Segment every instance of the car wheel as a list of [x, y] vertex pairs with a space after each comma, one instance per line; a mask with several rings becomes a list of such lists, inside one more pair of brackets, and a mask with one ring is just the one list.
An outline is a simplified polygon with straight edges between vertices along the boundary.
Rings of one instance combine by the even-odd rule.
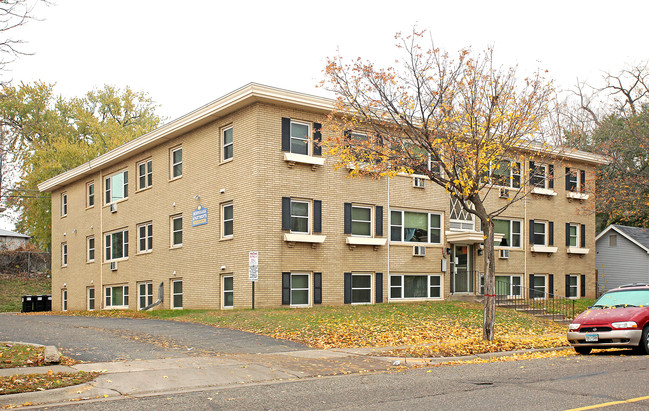
[[588, 347], [574, 347], [575, 351], [579, 354], [583, 355], [587, 355], [591, 353], [592, 348]]
[[636, 351], [640, 354], [649, 355], [649, 326], [645, 326], [643, 330], [642, 335], [639, 346], [637, 347]]

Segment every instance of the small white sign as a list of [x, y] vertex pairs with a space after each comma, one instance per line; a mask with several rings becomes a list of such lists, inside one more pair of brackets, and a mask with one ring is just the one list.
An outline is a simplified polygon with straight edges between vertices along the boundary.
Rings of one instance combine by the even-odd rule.
[[258, 267], [259, 255], [258, 251], [250, 251], [249, 254], [249, 280], [254, 282], [258, 281]]

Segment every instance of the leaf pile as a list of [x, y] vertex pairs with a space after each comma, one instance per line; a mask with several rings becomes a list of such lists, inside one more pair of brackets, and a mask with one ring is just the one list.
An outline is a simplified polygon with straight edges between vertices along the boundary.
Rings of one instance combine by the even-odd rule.
[[84, 372], [72, 373], [54, 373], [50, 370], [49, 374], [39, 374], [19, 375], [7, 377], [0, 377], [0, 395], [47, 390], [81, 384], [93, 380], [99, 374], [95, 373], [88, 373]]
[[26, 345], [3, 343], [0, 346], [0, 368], [34, 367], [43, 365], [43, 359], [44, 347], [38, 347]]

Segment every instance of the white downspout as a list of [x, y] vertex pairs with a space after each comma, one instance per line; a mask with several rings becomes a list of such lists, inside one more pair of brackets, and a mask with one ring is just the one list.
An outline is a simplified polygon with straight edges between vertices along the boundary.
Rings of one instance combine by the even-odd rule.
[[98, 186], [100, 191], [98, 196], [97, 196], [99, 200], [100, 222], [99, 236], [100, 240], [98, 242], [100, 246], [99, 252], [100, 274], [99, 294], [100, 298], [98, 306], [99, 311], [103, 310], [102, 309], [102, 305], [104, 301], [103, 292], [103, 271], [104, 263], [103, 259], [104, 257], [105, 247], [103, 235], [103, 208], [104, 202], [103, 195], [104, 191], [102, 188], [103, 177], [103, 173], [100, 169], [100, 172]]
[[[527, 273], [527, 266], [528, 250], [531, 246], [529, 243], [530, 234], [531, 233], [527, 232], [527, 239], [524, 236], [521, 240], [523, 245], [527, 240], [528, 244], [528, 248], [524, 248], [524, 277], [521, 282], [521, 284], [526, 284], [526, 282], [529, 277]], [[524, 216], [524, 221], [522, 225], [528, 229], [525, 231], [529, 231], [529, 223], [527, 219], [527, 195], [523, 198]], [[532, 285], [528, 283], [528, 289], [531, 289]], [[526, 230], [523, 227], [521, 231]]]
[[391, 178], [387, 177], [387, 211], [388, 219], [387, 217], [388, 222], [387, 231], [386, 236], [387, 234], [387, 278], [388, 288], [387, 286], [388, 296], [387, 301], [390, 302], [390, 248], [391, 226], [391, 222], [390, 199], [390, 182]]

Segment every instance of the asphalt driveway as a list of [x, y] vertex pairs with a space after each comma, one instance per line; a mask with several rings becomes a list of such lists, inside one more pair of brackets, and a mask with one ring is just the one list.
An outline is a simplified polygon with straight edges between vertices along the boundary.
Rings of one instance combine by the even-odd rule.
[[32, 315], [0, 314], [0, 341], [25, 342], [57, 346], [63, 355], [82, 361], [95, 362], [127, 360], [173, 358], [200, 355], [273, 353], [309, 349], [303, 345], [240, 331], [189, 323], [159, 320], [118, 318], [98, 318], [46, 315]]

